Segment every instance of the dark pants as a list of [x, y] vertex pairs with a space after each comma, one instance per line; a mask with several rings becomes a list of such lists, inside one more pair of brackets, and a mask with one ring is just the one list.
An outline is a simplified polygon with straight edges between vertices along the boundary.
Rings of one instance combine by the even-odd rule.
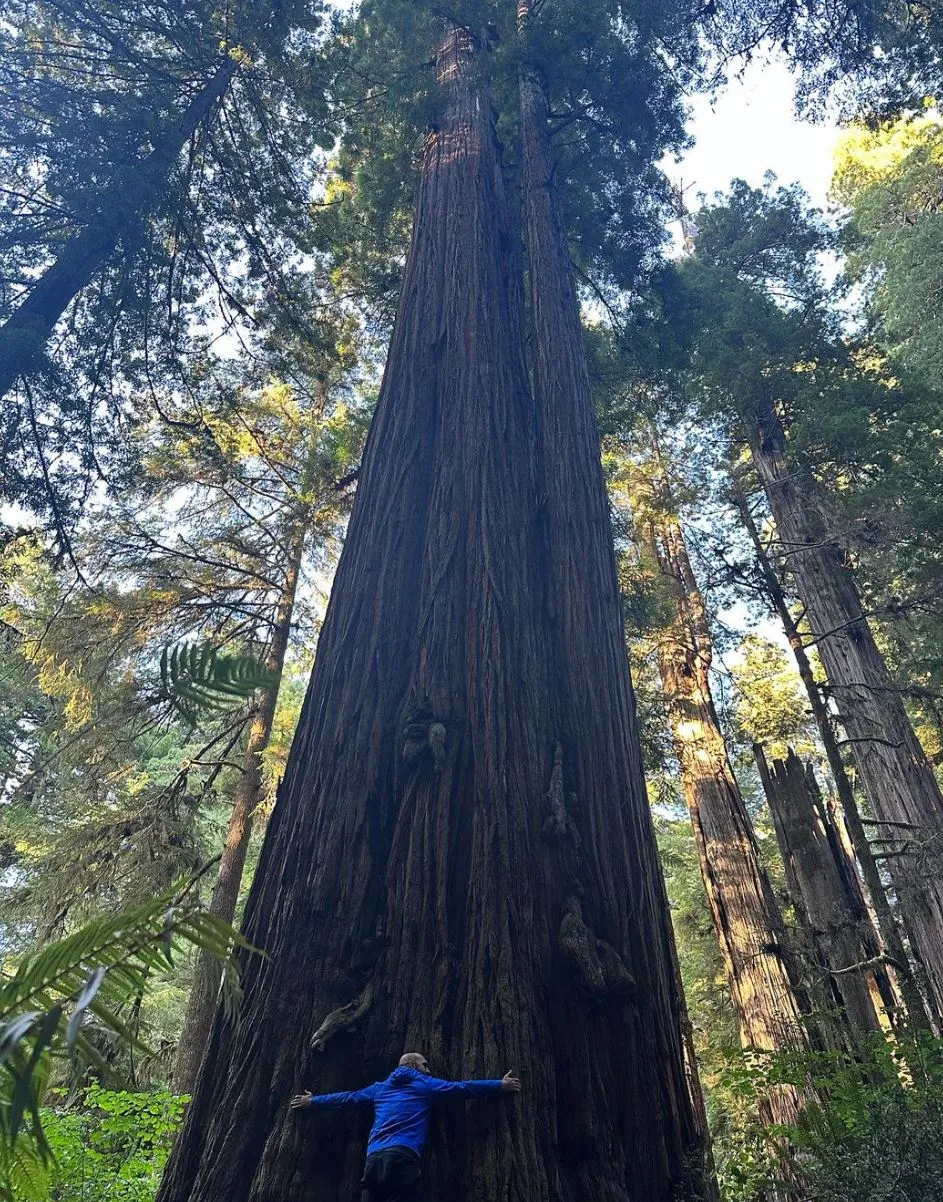
[[421, 1160], [410, 1148], [393, 1147], [368, 1156], [361, 1185], [362, 1189], [361, 1202], [421, 1202]]

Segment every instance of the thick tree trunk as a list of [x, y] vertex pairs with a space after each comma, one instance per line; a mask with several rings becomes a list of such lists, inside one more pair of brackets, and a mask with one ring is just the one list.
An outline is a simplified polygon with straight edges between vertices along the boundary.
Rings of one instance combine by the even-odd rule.
[[921, 1027], [928, 1025], [925, 1003], [913, 975], [905, 946], [867, 837], [834, 728], [797, 624], [790, 610], [780, 579], [773, 567], [746, 498], [739, 485], [734, 484], [733, 500], [754, 548], [767, 595], [781, 623], [795, 660], [826, 755], [843, 821], [844, 831], [851, 844], [850, 861], [860, 867], [880, 942], [880, 952], [894, 967], [896, 990], [881, 983], [884, 1008], [893, 1015], [905, 1007], [910, 1022]]
[[[235, 915], [255, 812], [263, 797], [262, 756], [269, 743], [290, 636], [306, 533], [305, 525], [299, 522], [295, 530], [281, 594], [278, 600], [266, 664], [273, 681], [261, 691], [251, 726], [243, 764], [243, 771], [236, 788], [224, 846], [209, 907], [210, 913], [231, 925]], [[216, 1010], [221, 976], [219, 960], [202, 952], [197, 958], [187, 1010], [174, 1061], [173, 1086], [177, 1093], [190, 1093], [206, 1047]]]
[[[538, 461], [543, 555], [548, 566], [543, 606], [551, 644], [550, 715], [558, 745], [546, 835], [557, 845], [558, 872], [572, 881], [581, 879], [583, 853], [576, 829], [583, 826], [590, 798], [621, 797], [626, 824], [615, 853], [616, 886], [643, 921], [635, 930], [622, 922], [618, 946], [631, 948], [630, 961], [655, 990], [639, 1016], [655, 1062], [660, 1061], [671, 1075], [670, 1093], [677, 1091], [677, 1045], [683, 1037], [684, 1008], [674, 964], [673, 938], [642, 771], [633, 692], [629, 674], [608, 498], [587, 370], [580, 313], [567, 242], [553, 186], [547, 131], [548, 105], [541, 78], [525, 64], [519, 80], [524, 226], [533, 328], [532, 347], [533, 384], [539, 419]], [[560, 1161], [571, 1168], [573, 1191], [586, 1197], [600, 1194], [599, 1169], [577, 1153], [587, 1139], [599, 1148], [608, 1135], [598, 1117], [608, 1112], [611, 1083], [600, 1077], [593, 1031], [587, 1030], [579, 1058], [585, 1069], [570, 1080], [568, 1134], [561, 1132]], [[637, 1177], [639, 1196], [660, 1190], [659, 1178], [678, 1156], [677, 1133], [668, 1130], [655, 1147], [636, 1142], [632, 1154], [640, 1164], [652, 1160], [645, 1181]], [[696, 1115], [704, 1115], [695, 1064], [690, 1062], [688, 1082]], [[635, 1091], [647, 1075], [664, 1098], [652, 1061], [636, 1066]], [[530, 0], [518, 0], [518, 23], [525, 54]], [[637, 1141], [651, 1138], [640, 1124], [632, 1137]], [[573, 1013], [574, 1030], [583, 1027], [579, 1014]], [[679, 1096], [670, 1105], [687, 1106]]]
[[[801, 1017], [806, 1004], [797, 987], [781, 913], [759, 854], [752, 826], [730, 762], [710, 688], [712, 642], [704, 603], [691, 566], [680, 525], [658, 500], [648, 514], [639, 514], [638, 525], [650, 555], [659, 566], [676, 608], [676, 621], [658, 642], [658, 660], [685, 796], [691, 816], [707, 898], [724, 963], [744, 1047], [770, 1051], [801, 1048], [809, 1041]], [[770, 1091], [766, 1116], [777, 1123], [795, 1122], [802, 1103], [797, 1091], [786, 1087]]]
[[[517, 1202], [584, 1197], [662, 1202], [695, 1190], [703, 1148], [688, 1096], [665, 912], [653, 881], [642, 797], [623, 787], [633, 762], [581, 795], [578, 812], [564, 804], [560, 738], [548, 708], [548, 661], [560, 650], [537, 602], [545, 577], [537, 531], [537, 421], [524, 362], [518, 243], [508, 217], [491, 109], [468, 34], [453, 29], [437, 58], [442, 95], [438, 127], [426, 140], [410, 257], [381, 393], [312, 679], [247, 910], [245, 933], [269, 958], [247, 960], [239, 1025], [218, 1016], [181, 1138], [159, 1193], [160, 1202], [301, 1202], [355, 1195], [366, 1125], [352, 1114], [288, 1113], [285, 1103], [293, 1091], [356, 1087], [386, 1074], [404, 1048], [421, 1047], [439, 1074], [481, 1077], [516, 1067], [525, 1081], [525, 1099], [443, 1113], [446, 1141], [433, 1138], [432, 1196]], [[577, 782], [619, 754], [602, 741], [621, 719], [618, 683], [599, 678], [566, 770]]]
[[847, 1027], [866, 1032], [880, 1030], [881, 986], [877, 977], [880, 967], [880, 947], [858, 880], [845, 859], [837, 832], [831, 827], [813, 771], [790, 749], [786, 759], [769, 762], [763, 748], [757, 744], [753, 750], [773, 820], [786, 874], [786, 880], [799, 922], [807, 940], [811, 967], [826, 1005], [835, 1013], [832, 1023], [824, 1016], [832, 1042], [840, 1045], [846, 1041]]
[[106, 205], [92, 216], [85, 228], [71, 238], [55, 261], [39, 277], [22, 303], [0, 328], [0, 399], [6, 394], [19, 376], [34, 366], [60, 317], [75, 298], [113, 254], [123, 234], [150, 208], [183, 147], [212, 111], [226, 91], [238, 66], [238, 60], [228, 54], [176, 123], [140, 164], [130, 169]]
[[872, 809], [884, 836], [898, 841], [887, 861], [912, 947], [925, 975], [934, 1014], [943, 1014], [943, 795], [910, 721], [900, 693], [890, 675], [864, 611], [847, 554], [832, 529], [815, 480], [788, 458], [785, 436], [777, 414], [763, 410], [746, 424], [754, 461], [768, 497], [787, 570], [791, 571], [829, 680], [829, 687]]

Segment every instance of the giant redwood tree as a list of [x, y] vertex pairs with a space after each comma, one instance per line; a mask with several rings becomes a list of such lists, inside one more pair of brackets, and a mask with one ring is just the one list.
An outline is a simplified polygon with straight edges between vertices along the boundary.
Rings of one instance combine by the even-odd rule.
[[684, 273], [693, 286], [684, 305], [694, 331], [693, 360], [698, 389], [728, 425], [734, 439], [748, 447], [755, 474], [775, 523], [776, 539], [772, 552], [803, 607], [804, 621], [825, 671], [829, 696], [885, 844], [888, 870], [933, 1013], [943, 1015], [943, 904], [939, 852], [943, 823], [943, 793], [915, 731], [900, 687], [889, 670], [874, 628], [875, 607], [865, 603], [858, 581], [852, 535], [822, 477], [840, 481], [848, 466], [822, 455], [823, 413], [832, 421], [852, 396], [858, 424], [870, 408], [879, 413], [892, 389], [862, 369], [834, 326], [834, 316], [813, 263], [827, 242], [815, 217], [804, 210], [801, 197], [788, 188], [769, 194], [752, 190], [736, 182], [726, 204], [705, 208], [700, 215], [697, 254]]
[[[683, 530], [658, 458], [641, 475], [632, 505], [640, 553], [656, 568], [665, 596], [668, 622], [657, 634], [657, 658], [685, 800], [690, 813], [704, 887], [744, 1048], [774, 1051], [803, 1048], [809, 1043], [802, 1013], [807, 1009], [798, 982], [780, 909], [760, 855], [751, 820], [729, 758], [711, 688], [713, 646], [707, 609], [690, 561]], [[789, 1086], [771, 1090], [763, 1109], [770, 1120], [783, 1123], [795, 1121], [801, 1106], [801, 1096]]]
[[[488, 37], [449, 24], [437, 54], [438, 112], [424, 147], [412, 242], [386, 372], [309, 692], [247, 907], [246, 936], [267, 955], [247, 959], [238, 1023], [218, 1015], [182, 1135], [159, 1194], [160, 1202], [295, 1200], [349, 1196], [356, 1190], [364, 1129], [348, 1116], [290, 1115], [285, 1102], [296, 1091], [355, 1087], [386, 1073], [405, 1047], [421, 1046], [442, 1075], [492, 1075], [514, 1066], [526, 1083], [521, 1102], [443, 1116], [448, 1139], [433, 1148], [434, 1190], [455, 1198], [664, 1200], [703, 1194], [703, 1143], [686, 1080], [671, 936], [642, 787], [626, 663], [612, 651], [622, 637], [600, 469], [567, 419], [548, 437], [551, 406], [584, 403], [568, 392], [533, 399], [525, 360], [519, 238], [509, 214], [490, 100], [478, 68]], [[586, 463], [567, 499], [585, 540], [575, 542], [551, 495], [564, 460]]]

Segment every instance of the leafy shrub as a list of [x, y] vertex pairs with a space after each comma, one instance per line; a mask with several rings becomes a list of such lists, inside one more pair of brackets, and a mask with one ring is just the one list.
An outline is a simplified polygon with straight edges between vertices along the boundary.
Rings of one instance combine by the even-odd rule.
[[44, 1191], [35, 1196], [35, 1202], [151, 1202], [182, 1118], [186, 1098], [166, 1092], [140, 1093], [109, 1091], [92, 1084], [85, 1092], [76, 1108], [46, 1110], [43, 1124], [54, 1159]]
[[[784, 1162], [802, 1183], [799, 1194], [819, 1202], [939, 1202], [943, 1197], [943, 1041], [922, 1033], [891, 1041], [877, 1035], [864, 1041], [854, 1056], [843, 1052], [808, 1052], [785, 1054], [731, 1053], [727, 1066], [715, 1076], [711, 1123], [719, 1181], [723, 1202], [757, 1202], [781, 1175]], [[758, 1102], [771, 1088], [788, 1083], [818, 1099], [807, 1106], [796, 1126], [763, 1129], [758, 1120]], [[786, 1160], [777, 1163], [776, 1148], [781, 1149]]]
[[231, 1005], [238, 976], [232, 951], [247, 944], [236, 931], [203, 908], [189, 881], [178, 890], [119, 913], [99, 917], [71, 934], [21, 959], [13, 974], [0, 980], [0, 1202], [22, 1202], [37, 1195], [38, 1182], [48, 1177], [53, 1155], [44, 1127], [42, 1103], [54, 1063], [73, 1072], [81, 1062], [90, 1063], [105, 1077], [111, 1068], [81, 1028], [88, 1014], [123, 1047], [148, 1052], [121, 1016], [129, 1004], [147, 995], [152, 976], [172, 967], [174, 947], [197, 947], [222, 961]]
[[873, 1039], [860, 1063], [834, 1055], [827, 1071], [818, 1076], [823, 1102], [808, 1109], [792, 1138], [797, 1149], [808, 1158], [812, 1195], [820, 1202], [938, 1202], [943, 1196], [943, 1041], [924, 1035], [895, 1044]]

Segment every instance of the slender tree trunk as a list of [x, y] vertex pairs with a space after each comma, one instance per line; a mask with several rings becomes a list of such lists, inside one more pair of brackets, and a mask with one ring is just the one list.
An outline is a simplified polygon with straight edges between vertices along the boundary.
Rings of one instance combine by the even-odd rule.
[[[738, 1019], [743, 1047], [772, 1051], [806, 1047], [807, 1034], [801, 1018], [806, 1005], [797, 988], [782, 916], [759, 854], [752, 826], [730, 762], [710, 688], [712, 642], [704, 603], [691, 566], [680, 525], [667, 511], [662, 497], [645, 513], [640, 512], [636, 524], [642, 534], [643, 545], [660, 569], [676, 612], [676, 620], [657, 645], [658, 661], [685, 797], [691, 816], [704, 884]], [[797, 1091], [783, 1087], [770, 1093], [767, 1117], [777, 1123], [795, 1122], [802, 1104]]]
[[752, 455], [772, 509], [786, 566], [791, 572], [829, 680], [829, 687], [869, 801], [884, 835], [897, 841], [888, 856], [888, 866], [912, 946], [926, 980], [934, 1013], [939, 1017], [943, 1009], [943, 796], [865, 616], [848, 555], [832, 530], [814, 479], [789, 460], [784, 432], [776, 412], [757, 412], [747, 424]]
[[[924, 1002], [916, 983], [901, 940], [900, 945], [903, 967], [895, 967], [895, 960], [881, 936], [878, 916], [866, 892], [862, 889], [858, 862], [839, 798], [832, 790], [825, 798], [826, 819], [837, 841], [837, 853], [844, 867], [843, 872], [856, 883], [876, 941], [878, 963], [873, 971], [878, 993], [875, 1003], [879, 1013], [886, 1015], [894, 1026], [906, 1022], [930, 1030]], [[909, 1010], [916, 1010], [916, 1018], [910, 1018]], [[900, 941], [900, 936], [895, 923], [895, 933]], [[912, 995], [913, 1000], [908, 1004], [907, 998]]]
[[[266, 665], [272, 676], [271, 683], [260, 692], [256, 712], [251, 725], [241, 776], [236, 788], [224, 846], [209, 909], [210, 913], [230, 924], [234, 920], [256, 810], [263, 797], [262, 756], [270, 740], [289, 640], [306, 534], [305, 524], [300, 522], [296, 525], [281, 595], [278, 601]], [[177, 1093], [190, 1093], [204, 1053], [216, 1010], [221, 974], [219, 960], [202, 952], [197, 958], [187, 1010], [174, 1061], [173, 1084]]]
[[181, 150], [212, 111], [226, 91], [238, 66], [237, 58], [227, 55], [176, 123], [140, 163], [128, 171], [106, 205], [93, 215], [87, 225], [70, 239], [55, 261], [40, 275], [25, 299], [0, 328], [0, 399], [7, 393], [18, 377], [36, 364], [57, 322], [74, 298], [106, 263], [115, 250], [123, 234], [147, 211], [158, 195]]
[[[246, 959], [240, 1022], [232, 1026], [218, 1013], [183, 1132], [159, 1193], [160, 1202], [298, 1202], [354, 1196], [361, 1168], [365, 1123], [350, 1113], [292, 1113], [284, 1105], [293, 1092], [357, 1087], [386, 1074], [405, 1048], [420, 1047], [443, 1076], [494, 1076], [513, 1066], [525, 1080], [526, 1099], [442, 1112], [445, 1145], [433, 1139], [431, 1196], [528, 1202], [587, 1197], [579, 1183], [592, 1181], [594, 1198], [664, 1201], [695, 1192], [703, 1149], [686, 1086], [677, 1000], [661, 895], [652, 886], [641, 798], [623, 787], [627, 769], [580, 797], [563, 871], [556, 821], [564, 807], [557, 732], [547, 704], [550, 657], [560, 649], [537, 601], [545, 584], [537, 526], [537, 419], [524, 360], [518, 240], [509, 220], [491, 108], [470, 35], [453, 29], [438, 52], [441, 112], [425, 146], [411, 249], [383, 384], [311, 683], [247, 907], [245, 933], [268, 957]], [[603, 741], [620, 696], [617, 682], [599, 679], [569, 769], [578, 781], [589, 763], [613, 759]], [[604, 640], [602, 616], [589, 637]]]
[[847, 1025], [854, 1031], [880, 1031], [878, 1007], [882, 993], [876, 973], [884, 971], [880, 961], [880, 945], [856, 876], [846, 863], [836, 831], [831, 827], [812, 769], [790, 749], [786, 759], [769, 762], [761, 745], [754, 745], [754, 754], [772, 815], [785, 870], [787, 884], [799, 922], [809, 942], [811, 966], [826, 1005], [835, 1012], [836, 1022], [827, 1025], [838, 1046], [847, 1041]]
[[[590, 798], [622, 797], [629, 826], [616, 853], [617, 887], [629, 891], [632, 911], [646, 915], [647, 935], [621, 922], [617, 946], [631, 947], [630, 960], [655, 989], [637, 1018], [654, 1058], [636, 1066], [633, 1092], [647, 1076], [663, 1106], [688, 1108], [678, 1076], [677, 1047], [683, 1036], [684, 1009], [674, 965], [673, 938], [642, 771], [633, 692], [629, 676], [609, 506], [587, 370], [579, 308], [567, 242], [552, 182], [546, 93], [538, 73], [524, 63], [519, 85], [524, 223], [533, 328], [532, 370], [539, 422], [538, 462], [543, 556], [549, 568], [542, 606], [552, 642], [550, 673], [550, 714], [557, 746], [546, 835], [555, 844], [558, 872], [573, 883], [581, 878], [583, 850], [579, 835]], [[600, 1176], [613, 1081], [600, 1073], [598, 1035], [574, 1011], [569, 1021], [581, 1032], [580, 1072], [571, 1075], [569, 1095], [560, 1099], [570, 1119], [560, 1131], [560, 1162], [575, 1194], [587, 1198], [611, 1193], [611, 1182]], [[658, 1194], [666, 1170], [678, 1157], [677, 1131], [668, 1130], [646, 1149], [651, 1133], [640, 1122], [630, 1133], [630, 1155], [647, 1170], [635, 1180], [640, 1197]], [[518, 0], [518, 27], [525, 59], [530, 0]], [[693, 1062], [685, 1084], [692, 1094], [695, 1117], [704, 1114]], [[653, 1064], [660, 1061], [672, 1076], [667, 1095]], [[595, 1165], [582, 1151], [589, 1143], [597, 1150]], [[568, 902], [579, 907], [577, 890]]]
[[[867, 837], [834, 728], [797, 624], [790, 610], [780, 579], [772, 565], [746, 498], [739, 486], [734, 484], [733, 499], [754, 548], [766, 592], [781, 623], [795, 660], [826, 755], [848, 837], [853, 849], [853, 860], [860, 866], [881, 942], [881, 952], [893, 966], [896, 980], [910, 1022], [923, 1028], [928, 1025], [925, 1002], [914, 978], [905, 946]], [[885, 1005], [890, 1011], [894, 1010], [894, 999], [886, 994]]]

